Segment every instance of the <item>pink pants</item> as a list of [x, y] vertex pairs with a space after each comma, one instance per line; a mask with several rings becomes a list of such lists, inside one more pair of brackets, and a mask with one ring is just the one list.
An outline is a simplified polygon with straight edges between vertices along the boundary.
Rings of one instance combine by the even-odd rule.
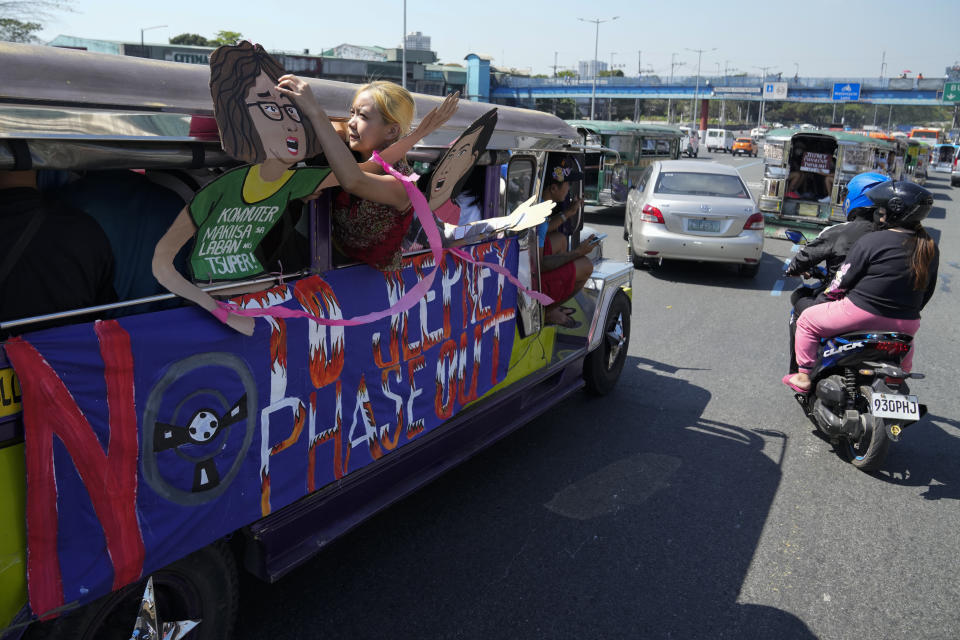
[[[915, 335], [920, 325], [920, 319], [895, 319], [874, 314], [861, 309], [844, 297], [840, 300], [811, 306], [802, 313], [797, 321], [795, 352], [799, 370], [804, 373], [808, 373], [815, 362], [821, 337], [830, 337], [858, 330], [879, 331], [894, 331]], [[912, 345], [910, 351], [902, 358], [901, 367], [906, 372], [911, 371], [914, 349]]]

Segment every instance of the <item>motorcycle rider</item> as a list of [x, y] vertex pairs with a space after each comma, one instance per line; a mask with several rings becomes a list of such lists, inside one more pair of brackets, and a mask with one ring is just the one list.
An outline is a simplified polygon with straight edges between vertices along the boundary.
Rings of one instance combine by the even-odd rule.
[[[863, 193], [877, 208], [875, 218], [881, 230], [862, 237], [853, 247], [825, 293], [832, 301], [808, 308], [797, 321], [796, 355], [799, 366], [798, 374], [784, 376], [783, 382], [799, 393], [809, 393], [811, 381], [809, 373], [816, 359], [820, 338], [858, 330], [894, 331], [915, 335], [920, 323], [920, 312], [932, 296], [936, 284], [940, 251], [921, 223], [933, 206], [933, 198], [929, 191], [911, 182], [884, 182]], [[900, 366], [906, 372], [911, 371], [913, 352], [912, 348], [904, 356]]]
[[802, 246], [785, 270], [786, 276], [797, 276], [809, 272], [819, 264], [825, 261], [826, 273], [821, 287], [799, 286], [791, 296], [793, 311], [788, 328], [789, 332], [790, 374], [797, 373], [795, 349], [796, 322], [802, 312], [811, 306], [830, 301], [822, 292], [832, 280], [851, 247], [864, 235], [875, 229], [874, 216], [876, 205], [865, 195], [866, 191], [880, 184], [892, 180], [887, 176], [872, 171], [857, 175], [848, 182], [844, 206], [847, 222], [825, 228], [815, 239]]

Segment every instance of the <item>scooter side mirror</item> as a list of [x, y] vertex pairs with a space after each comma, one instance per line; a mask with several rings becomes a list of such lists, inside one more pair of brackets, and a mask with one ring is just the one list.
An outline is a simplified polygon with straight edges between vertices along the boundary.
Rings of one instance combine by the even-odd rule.
[[786, 237], [795, 244], [806, 244], [806, 239], [804, 235], [800, 232], [795, 230], [786, 230], [785, 233]]

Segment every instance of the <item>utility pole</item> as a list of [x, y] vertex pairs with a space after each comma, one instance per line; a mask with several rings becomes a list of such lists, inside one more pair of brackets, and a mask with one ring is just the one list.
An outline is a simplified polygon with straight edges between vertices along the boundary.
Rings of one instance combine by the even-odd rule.
[[696, 110], [699, 93], [699, 85], [702, 53], [706, 51], [714, 51], [718, 48], [715, 47], [708, 50], [706, 49], [696, 49], [686, 48], [689, 51], [698, 53], [698, 59], [696, 80], [694, 97], [692, 105], [692, 110], [691, 114], [692, 126], [696, 120]]
[[[671, 53], [670, 85], [672, 86], [674, 77], [674, 71], [677, 66], [682, 66], [686, 63], [683, 62], [675, 62], [675, 57], [679, 54], [675, 53]], [[668, 124], [672, 124], [672, 98], [668, 98], [668, 105], [667, 118]]]
[[598, 59], [599, 24], [610, 21], [616, 20], [620, 17], [618, 15], [608, 19], [590, 19], [578, 18], [579, 21], [595, 23], [595, 49], [593, 61], [593, 80], [591, 98], [590, 120], [593, 120], [595, 113], [595, 102], [598, 67]]
[[[730, 71], [737, 69], [729, 67], [729, 60], [724, 60], [723, 83], [725, 87], [727, 80]], [[725, 124], [725, 99], [721, 96], [721, 105], [720, 124], [722, 128]]]
[[553, 73], [553, 77], [556, 78], [557, 77], [558, 59], [558, 52], [555, 51], [554, 53], [555, 59], [554, 57]]
[[[634, 122], [639, 122], [640, 106], [640, 97], [635, 98], [634, 111]], [[638, 50], [638, 86], [642, 79], [642, 50]]]
[[762, 127], [764, 114], [765, 102], [765, 92], [764, 92], [767, 73], [769, 69], [773, 68], [773, 66], [754, 66], [754, 68], [760, 69], [763, 73], [761, 91], [761, 102], [758, 114], [758, 128]]

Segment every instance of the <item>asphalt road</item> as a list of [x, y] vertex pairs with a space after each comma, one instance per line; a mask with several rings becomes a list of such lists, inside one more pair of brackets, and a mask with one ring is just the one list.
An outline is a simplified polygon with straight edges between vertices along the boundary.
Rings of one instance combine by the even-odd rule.
[[[914, 369], [929, 376], [911, 385], [932, 413], [892, 447], [883, 471], [866, 475], [843, 461], [816, 435], [780, 378], [786, 371], [786, 318], [794, 280], [781, 277], [793, 245], [768, 239], [759, 276], [745, 280], [731, 267], [692, 263], [666, 263], [660, 270], [635, 272], [631, 344], [620, 384], [609, 397], [595, 400], [579, 394], [332, 545], [312, 561], [272, 586], [245, 577], [237, 638], [921, 638], [960, 638], [960, 450], [956, 370], [960, 355], [953, 277], [960, 276], [959, 189], [951, 189], [947, 178], [936, 174], [928, 184], [938, 200], [928, 223], [942, 251], [939, 289], [925, 312]], [[607, 232], [606, 255], [625, 259], [621, 209], [592, 209], [586, 222]], [[751, 189], [759, 188], [762, 160], [714, 154], [714, 160], [738, 166]]]

